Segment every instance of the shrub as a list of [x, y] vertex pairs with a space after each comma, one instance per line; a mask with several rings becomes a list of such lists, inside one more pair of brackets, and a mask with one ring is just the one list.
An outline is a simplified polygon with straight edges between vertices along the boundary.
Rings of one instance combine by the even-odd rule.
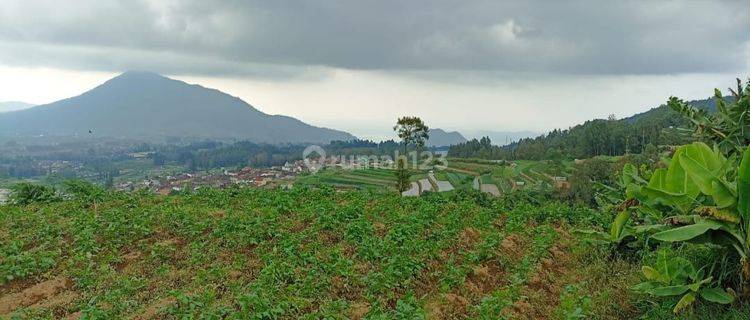
[[11, 204], [20, 205], [26, 205], [34, 203], [48, 203], [60, 200], [60, 198], [56, 193], [54, 188], [47, 186], [29, 183], [19, 183], [11, 187], [10, 202]]

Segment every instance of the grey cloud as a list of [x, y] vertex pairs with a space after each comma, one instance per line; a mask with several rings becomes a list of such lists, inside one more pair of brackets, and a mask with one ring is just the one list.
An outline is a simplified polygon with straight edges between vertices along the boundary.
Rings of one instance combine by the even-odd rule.
[[398, 0], [340, 1], [140, 1], [86, 0], [64, 3], [49, 1], [11, 0], [0, 8], [0, 64], [57, 66], [99, 70], [148, 68], [159, 72], [216, 75], [240, 75], [284, 78], [302, 75], [325, 76], [325, 68], [410, 71], [431, 70], [478, 70], [494, 72], [526, 71], [565, 74], [651, 74], [744, 71], [748, 64], [750, 13], [741, 2], [678, 2], [526, 1], [520, 2], [476, 1], [404, 1]]

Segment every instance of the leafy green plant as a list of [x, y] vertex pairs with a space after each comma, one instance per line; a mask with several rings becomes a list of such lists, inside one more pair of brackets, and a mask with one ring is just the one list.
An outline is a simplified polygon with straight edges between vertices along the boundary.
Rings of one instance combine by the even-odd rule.
[[624, 210], [619, 212], [612, 223], [608, 232], [604, 232], [592, 229], [582, 230], [576, 230], [577, 233], [584, 235], [587, 240], [595, 243], [599, 243], [617, 245], [623, 244], [628, 238], [636, 238], [635, 230], [632, 226], [628, 224], [631, 214], [628, 210]]
[[591, 297], [585, 293], [585, 291], [577, 285], [566, 285], [560, 296], [560, 304], [558, 308], [558, 318], [568, 320], [579, 319], [587, 319], [591, 317]]
[[711, 114], [704, 110], [695, 108], [675, 97], [671, 97], [668, 102], [668, 106], [685, 117], [692, 123], [694, 135], [701, 140], [714, 143], [723, 153], [731, 155], [741, 154], [750, 142], [750, 81], [743, 88], [741, 80], [737, 78], [737, 89], [729, 89], [735, 101], [728, 103], [724, 98], [720, 90], [714, 89], [714, 99], [716, 100], [717, 110], [716, 114]]
[[34, 203], [49, 203], [61, 200], [54, 188], [47, 186], [29, 183], [23, 182], [25, 183], [19, 183], [11, 187], [11, 192], [9, 200], [11, 204], [20, 205], [26, 205]]
[[69, 194], [75, 198], [82, 201], [86, 203], [90, 203], [101, 202], [105, 199], [107, 192], [104, 188], [84, 180], [77, 179], [75, 180], [68, 180], [64, 182], [65, 192]]
[[713, 282], [713, 276], [706, 277], [704, 270], [695, 268], [691, 262], [681, 257], [671, 257], [667, 250], [661, 250], [658, 255], [656, 263], [652, 266], [643, 266], [642, 271], [646, 281], [632, 287], [634, 291], [659, 297], [681, 297], [672, 310], [675, 314], [694, 304], [697, 300], [702, 299], [713, 303], [728, 304], [734, 300], [733, 296], [720, 288], [710, 286]]
[[[669, 225], [670, 229], [652, 235], [653, 239], [669, 242], [680, 242], [687, 241], [712, 244], [732, 249], [740, 256], [744, 294], [750, 293], [750, 242], [750, 187], [750, 149], [746, 150], [738, 168], [733, 168], [731, 162], [726, 159], [716, 150], [712, 150], [702, 142], [683, 147], [682, 153], [676, 153], [672, 161], [684, 164], [686, 175], [684, 179], [686, 185], [690, 184], [698, 188], [702, 197], [693, 198], [693, 207], [692, 214], [682, 217], [679, 222]], [[728, 178], [732, 173], [736, 177], [730, 181]]]

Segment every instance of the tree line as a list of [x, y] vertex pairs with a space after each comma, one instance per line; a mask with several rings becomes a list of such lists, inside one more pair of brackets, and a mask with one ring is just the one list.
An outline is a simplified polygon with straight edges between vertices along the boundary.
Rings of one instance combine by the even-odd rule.
[[[666, 105], [662, 105], [647, 112], [623, 119], [617, 119], [613, 116], [603, 119], [594, 119], [564, 130], [556, 129], [546, 134], [533, 138], [522, 139], [504, 147], [493, 146], [489, 138], [476, 139], [449, 147], [448, 155], [452, 157], [513, 160], [521, 159], [536, 160], [550, 159], [554, 155], [561, 153], [563, 157], [580, 159], [603, 155], [608, 156], [618, 156], [630, 153], [643, 153], [649, 148], [662, 145], [680, 145], [690, 142], [694, 139], [679, 128], [687, 125], [687, 120]], [[693, 101], [689, 104], [701, 110], [715, 111], [715, 98]], [[724, 99], [731, 100], [731, 96]]]

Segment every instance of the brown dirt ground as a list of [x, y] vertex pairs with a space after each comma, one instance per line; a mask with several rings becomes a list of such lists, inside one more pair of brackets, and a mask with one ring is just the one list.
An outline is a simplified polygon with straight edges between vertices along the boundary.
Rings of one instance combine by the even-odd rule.
[[36, 305], [52, 307], [72, 301], [71, 298], [75, 300], [75, 293], [67, 292], [73, 287], [73, 282], [69, 279], [59, 275], [58, 277], [36, 284], [19, 292], [3, 295], [0, 299], [0, 315], [5, 315], [23, 307], [27, 307]]
[[541, 259], [529, 281], [522, 289], [520, 294], [522, 298], [518, 300], [510, 310], [511, 319], [550, 319], [560, 302], [560, 295], [566, 284], [576, 283], [581, 280], [577, 270], [579, 263], [578, 259], [570, 252], [575, 240], [565, 230], [557, 229], [560, 238], [548, 251], [547, 257]]

